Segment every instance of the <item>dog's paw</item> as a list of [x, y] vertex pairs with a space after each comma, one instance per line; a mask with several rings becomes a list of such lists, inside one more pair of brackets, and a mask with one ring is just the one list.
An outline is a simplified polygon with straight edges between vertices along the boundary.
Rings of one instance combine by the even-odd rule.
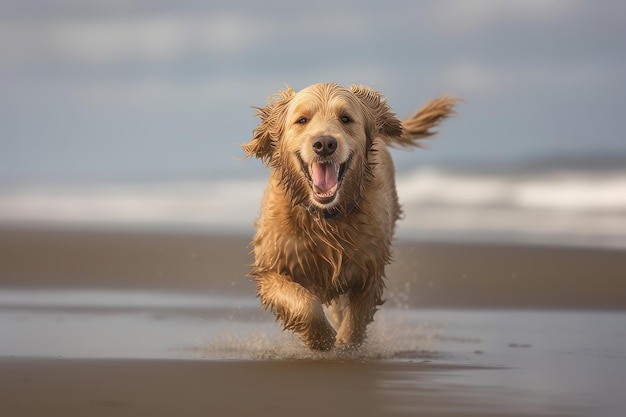
[[356, 331], [342, 327], [336, 337], [335, 348], [346, 351], [355, 350], [361, 347], [365, 341], [366, 335], [365, 330], [360, 331]]
[[363, 343], [361, 342], [358, 343], [354, 342], [348, 342], [341, 340], [336, 340], [334, 347], [336, 351], [343, 352], [353, 352], [357, 350], [362, 347]]
[[336, 331], [327, 323], [324, 325], [314, 326], [308, 331], [302, 333], [302, 341], [311, 349], [321, 351], [327, 351], [333, 348], [335, 345]]

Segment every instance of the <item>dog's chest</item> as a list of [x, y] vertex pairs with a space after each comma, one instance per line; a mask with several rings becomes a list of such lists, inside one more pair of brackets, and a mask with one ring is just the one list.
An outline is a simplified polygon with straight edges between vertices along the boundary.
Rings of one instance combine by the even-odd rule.
[[284, 266], [293, 280], [315, 291], [319, 295], [327, 292], [331, 297], [335, 294], [343, 293], [353, 286], [362, 286], [371, 279], [379, 279], [383, 272], [385, 262], [379, 262], [389, 258], [384, 253], [380, 253], [380, 248], [373, 246], [363, 246], [363, 242], [357, 243], [343, 241], [336, 238], [323, 237], [291, 236], [283, 241]]

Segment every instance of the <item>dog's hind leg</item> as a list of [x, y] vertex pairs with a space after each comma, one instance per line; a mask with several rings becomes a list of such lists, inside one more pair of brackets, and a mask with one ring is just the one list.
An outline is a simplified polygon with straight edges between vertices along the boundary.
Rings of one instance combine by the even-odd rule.
[[258, 292], [262, 305], [272, 311], [283, 324], [284, 329], [299, 333], [306, 345], [315, 350], [328, 350], [332, 348], [335, 342], [335, 331], [325, 316], [321, 302], [309, 291], [299, 284], [293, 281], [287, 276], [271, 272], [256, 277]]

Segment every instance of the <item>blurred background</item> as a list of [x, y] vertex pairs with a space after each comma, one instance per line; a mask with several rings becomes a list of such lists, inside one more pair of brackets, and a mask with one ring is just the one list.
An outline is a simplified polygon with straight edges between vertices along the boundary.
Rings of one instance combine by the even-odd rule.
[[407, 217], [398, 229], [400, 239], [510, 242], [626, 248], [626, 142], [622, 125], [626, 92], [626, 2], [562, 0], [524, 1], [320, 1], [304, 4], [289, 1], [101, 0], [2, 0], [0, 8], [0, 225], [136, 228], [215, 231], [251, 234], [268, 173], [259, 161], [244, 160], [239, 144], [246, 143], [257, 123], [252, 106], [263, 106], [268, 96], [291, 84], [297, 90], [317, 82], [362, 83], [382, 92], [398, 116], [405, 117], [435, 96], [452, 93], [465, 99], [455, 118], [444, 123], [437, 138], [428, 141], [429, 151], [394, 152], [398, 170], [398, 187]]

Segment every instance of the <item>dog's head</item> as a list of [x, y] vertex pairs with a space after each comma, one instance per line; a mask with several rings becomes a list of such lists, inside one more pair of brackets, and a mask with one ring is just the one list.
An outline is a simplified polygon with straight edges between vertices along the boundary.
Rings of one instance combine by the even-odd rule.
[[368, 155], [377, 136], [401, 136], [402, 124], [391, 111], [381, 94], [363, 86], [352, 86], [348, 89], [335, 84], [316, 84], [297, 92], [290, 87], [271, 97], [266, 107], [257, 109], [260, 122], [254, 132], [253, 139], [243, 147], [248, 156], [255, 156], [265, 162], [274, 170], [294, 204], [301, 204], [328, 212], [341, 212], [356, 204], [371, 172]]

